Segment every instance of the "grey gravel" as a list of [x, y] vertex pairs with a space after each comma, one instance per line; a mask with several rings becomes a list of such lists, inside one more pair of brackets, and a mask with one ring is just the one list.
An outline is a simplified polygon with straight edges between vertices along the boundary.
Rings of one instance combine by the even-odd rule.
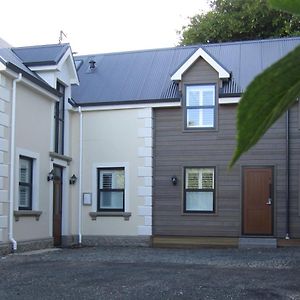
[[260, 249], [243, 250], [235, 249], [171, 249], [100, 247], [98, 248], [64, 249], [57, 251], [47, 251], [26, 253], [26, 255], [9, 255], [0, 259], [0, 299], [150, 299], [300, 299], [300, 248]]

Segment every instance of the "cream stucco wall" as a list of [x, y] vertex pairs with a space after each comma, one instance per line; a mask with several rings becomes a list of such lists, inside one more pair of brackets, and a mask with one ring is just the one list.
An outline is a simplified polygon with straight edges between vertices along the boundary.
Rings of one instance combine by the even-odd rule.
[[33, 187], [33, 210], [43, 211], [38, 221], [33, 217], [20, 217], [19, 221], [14, 221], [14, 236], [17, 241], [30, 240], [52, 237], [52, 200], [50, 196], [50, 191], [52, 187], [52, 182], [47, 182], [47, 175], [50, 169], [50, 161], [49, 152], [51, 148], [52, 134], [54, 101], [30, 88], [22, 83], [18, 83], [16, 97], [16, 127], [15, 144], [16, 148], [15, 183], [15, 198], [14, 209], [18, 211], [18, 187], [19, 175], [18, 171], [19, 165], [19, 156], [22, 155], [34, 158], [33, 169], [34, 186]]
[[[147, 203], [149, 207], [145, 209], [145, 195], [143, 194], [145, 186], [145, 174], [143, 173], [145, 166], [145, 156], [143, 151], [145, 147], [145, 139], [143, 134], [145, 127], [145, 108], [138, 109], [116, 109], [104, 111], [99, 110], [95, 111], [83, 111], [83, 174], [82, 179], [83, 183], [82, 188], [82, 193], [92, 193], [92, 205], [88, 206], [82, 205], [82, 235], [151, 235], [151, 230], [143, 230], [145, 226], [145, 214], [151, 219], [151, 203]], [[132, 214], [128, 221], [121, 217], [115, 217], [99, 216], [93, 221], [88, 213], [97, 211], [97, 167], [125, 167], [125, 211]], [[78, 156], [79, 146], [79, 119], [78, 114], [74, 114], [72, 118], [72, 155], [75, 161]], [[75, 235], [78, 229], [78, 219], [76, 218], [78, 210], [78, 188], [73, 190], [72, 196], [77, 207], [72, 212], [76, 214], [72, 222], [72, 228]], [[150, 169], [147, 182], [151, 191], [152, 179], [152, 170]], [[152, 143], [148, 148], [152, 150]], [[147, 228], [151, 225], [146, 222]], [[148, 113], [150, 109], [146, 109]]]

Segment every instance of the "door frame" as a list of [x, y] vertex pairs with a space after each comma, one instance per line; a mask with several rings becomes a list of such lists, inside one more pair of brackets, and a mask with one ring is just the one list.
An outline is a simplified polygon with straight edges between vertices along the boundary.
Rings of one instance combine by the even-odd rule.
[[[241, 236], [250, 237], [261, 236], [266, 237], [270, 237], [274, 236], [275, 226], [275, 209], [276, 201], [275, 197], [276, 195], [275, 190], [276, 192], [275, 183], [275, 169], [274, 165], [244, 165], [242, 166], [241, 167], [241, 217]], [[245, 169], [271, 169], [272, 175], [272, 188], [271, 195], [272, 193], [272, 198], [271, 219], [272, 217], [271, 223], [272, 233], [270, 234], [245, 234], [244, 231], [244, 203], [245, 175]]]

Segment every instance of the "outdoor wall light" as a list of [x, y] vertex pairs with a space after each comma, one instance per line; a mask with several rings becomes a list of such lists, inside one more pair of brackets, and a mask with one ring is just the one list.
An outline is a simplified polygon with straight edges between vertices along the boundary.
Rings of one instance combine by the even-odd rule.
[[75, 184], [77, 180], [77, 178], [75, 174], [73, 174], [70, 178], [69, 182], [71, 186], [72, 185]]
[[48, 173], [47, 177], [47, 181], [53, 181], [54, 179], [54, 170], [53, 169]]
[[177, 185], [177, 177], [176, 176], [172, 176], [171, 179], [172, 183], [174, 186]]

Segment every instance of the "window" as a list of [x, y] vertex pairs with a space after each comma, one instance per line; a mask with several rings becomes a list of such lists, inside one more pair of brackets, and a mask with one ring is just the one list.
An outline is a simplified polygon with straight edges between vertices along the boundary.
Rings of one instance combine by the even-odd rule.
[[57, 90], [61, 95], [59, 100], [60, 101], [55, 104], [55, 113], [54, 117], [55, 121], [55, 152], [62, 155], [64, 154], [64, 109], [65, 91], [65, 87], [61, 83], [57, 82]]
[[124, 201], [125, 179], [124, 168], [106, 168], [104, 169], [98, 169], [98, 211], [124, 211]]
[[184, 191], [185, 195], [184, 212], [205, 212], [210, 213], [214, 212], [215, 208], [215, 168], [208, 167], [210, 168], [185, 168], [185, 189]]
[[192, 85], [190, 86], [186, 86], [186, 108], [185, 106], [186, 112], [186, 128], [215, 128], [215, 85]]
[[28, 157], [20, 156], [19, 165], [19, 210], [31, 210], [32, 208], [32, 188], [33, 166], [33, 159]]

